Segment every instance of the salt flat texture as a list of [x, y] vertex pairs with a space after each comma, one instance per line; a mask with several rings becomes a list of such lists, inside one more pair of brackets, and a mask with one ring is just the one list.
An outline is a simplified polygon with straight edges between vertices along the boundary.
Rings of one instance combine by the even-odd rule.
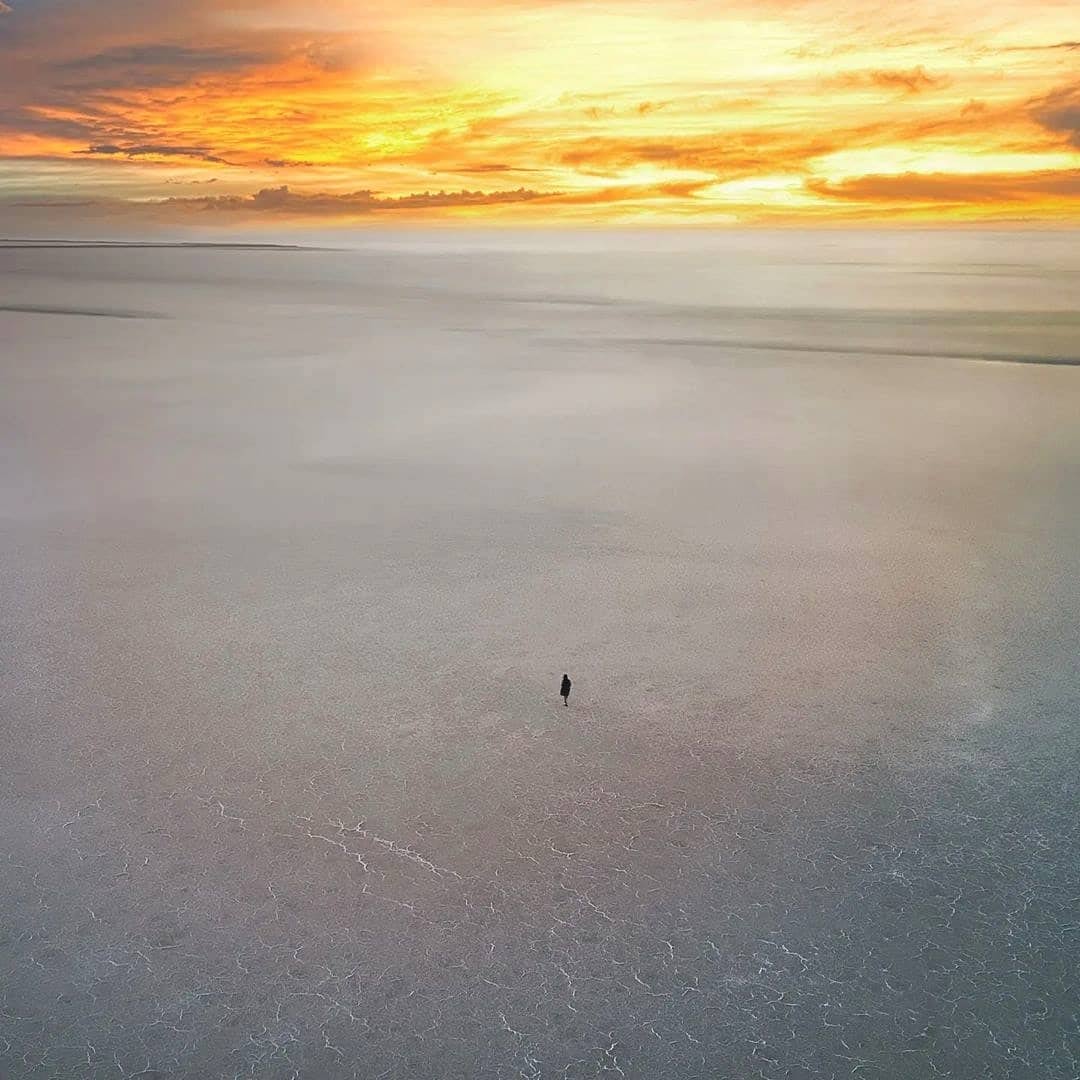
[[[1071, 1078], [1080, 1074], [1080, 845], [1077, 790], [1080, 755], [1080, 242], [1059, 233], [413, 233], [367, 233], [341, 251], [10, 246], [0, 252], [0, 1073], [3, 1077], [518, 1078]], [[568, 710], [556, 695], [563, 671], [575, 681]]]

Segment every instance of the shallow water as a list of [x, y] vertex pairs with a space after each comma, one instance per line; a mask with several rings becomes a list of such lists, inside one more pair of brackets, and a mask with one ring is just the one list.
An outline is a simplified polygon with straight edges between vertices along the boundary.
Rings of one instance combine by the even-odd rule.
[[[351, 250], [0, 248], [0, 731], [0, 1075], [15, 1077], [706, 1077], [1071, 1078], [1077, 1076], [1080, 704], [1080, 247], [1073, 233], [429, 233], [369, 234]], [[569, 710], [556, 697], [563, 670], [575, 681]]]

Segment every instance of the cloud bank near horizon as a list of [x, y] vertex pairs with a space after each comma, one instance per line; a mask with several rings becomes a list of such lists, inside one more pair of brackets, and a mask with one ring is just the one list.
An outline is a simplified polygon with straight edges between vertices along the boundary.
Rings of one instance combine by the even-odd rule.
[[6, 0], [0, 15], [0, 229], [22, 221], [234, 224], [361, 221], [389, 212], [400, 218], [564, 222], [1080, 221], [1080, 50], [1068, 5], [1055, 0], [1001, 0], [990, 13], [977, 0], [916, 1], [897, 10], [871, 10], [853, 0], [736, 0], [721, 11], [704, 0], [613, 0], [603, 6], [581, 0], [464, 0], [408, 2], [332, 0], [315, 10], [294, 0], [194, 0], [184, 5], [147, 5], [136, 0]]

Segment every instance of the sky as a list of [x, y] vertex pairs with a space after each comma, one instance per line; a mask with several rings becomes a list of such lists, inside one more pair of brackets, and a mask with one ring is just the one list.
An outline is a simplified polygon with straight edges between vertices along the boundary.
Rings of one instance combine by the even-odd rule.
[[391, 221], [557, 224], [1077, 223], [1080, 219], [1080, 22], [1076, 0], [605, 0], [234, 0], [155, 3], [137, 0], [0, 0], [0, 233], [201, 228], [329, 227]]

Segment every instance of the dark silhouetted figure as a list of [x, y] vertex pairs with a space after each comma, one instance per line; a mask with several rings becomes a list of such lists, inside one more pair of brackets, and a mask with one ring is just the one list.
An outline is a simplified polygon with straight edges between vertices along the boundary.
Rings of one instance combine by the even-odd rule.
[[561, 696], [564, 698], [564, 706], [568, 706], [568, 699], [571, 689], [572, 684], [568, 675], [564, 673], [561, 684], [560, 691]]

